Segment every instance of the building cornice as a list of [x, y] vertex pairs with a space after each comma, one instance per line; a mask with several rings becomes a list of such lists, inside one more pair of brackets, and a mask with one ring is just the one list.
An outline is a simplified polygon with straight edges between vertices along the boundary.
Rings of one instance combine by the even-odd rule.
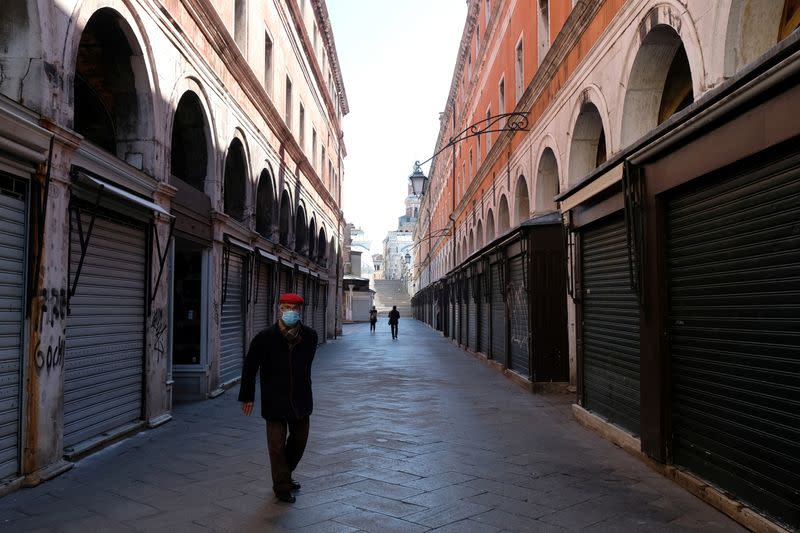
[[337, 87], [339, 91], [338, 95], [343, 116], [349, 113], [349, 104], [347, 98], [334, 38], [329, 16], [326, 4], [324, 0], [311, 0], [316, 12], [318, 12], [318, 20], [324, 42], [327, 45], [330, 58], [330, 66], [334, 74]]
[[308, 178], [313, 188], [319, 195], [337, 214], [339, 218], [343, 218], [342, 210], [331, 193], [325, 186], [294, 137], [290, 130], [233, 39], [211, 0], [180, 0], [214, 51], [219, 56], [242, 90], [261, 114], [268, 126], [275, 134], [288, 155], [297, 163], [298, 167]]

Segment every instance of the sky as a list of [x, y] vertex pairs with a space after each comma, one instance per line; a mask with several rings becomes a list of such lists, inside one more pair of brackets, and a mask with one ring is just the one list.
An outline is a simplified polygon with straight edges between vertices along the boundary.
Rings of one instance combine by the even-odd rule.
[[439, 115], [445, 108], [467, 10], [466, 0], [326, 0], [350, 111], [343, 119], [344, 140], [347, 151], [345, 159], [342, 206], [346, 220], [365, 230], [373, 254], [382, 253], [382, 242], [388, 231], [397, 229], [398, 217], [404, 215], [409, 176], [416, 160], [424, 161], [432, 155], [439, 130]]

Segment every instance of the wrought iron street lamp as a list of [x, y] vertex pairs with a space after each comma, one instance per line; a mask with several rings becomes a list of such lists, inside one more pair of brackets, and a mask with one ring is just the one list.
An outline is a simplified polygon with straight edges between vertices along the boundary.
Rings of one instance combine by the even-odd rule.
[[414, 169], [412, 173], [409, 177], [409, 181], [411, 182], [412, 190], [415, 195], [420, 197], [424, 195], [426, 191], [426, 187], [428, 178], [422, 171], [418, 162], [414, 164]]

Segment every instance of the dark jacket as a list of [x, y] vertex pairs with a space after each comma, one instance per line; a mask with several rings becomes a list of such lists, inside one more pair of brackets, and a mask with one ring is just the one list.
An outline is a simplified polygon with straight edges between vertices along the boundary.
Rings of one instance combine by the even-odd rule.
[[400, 316], [399, 311], [395, 310], [391, 310], [393, 311], [390, 311], [388, 316], [389, 318], [389, 323], [392, 324], [398, 324], [398, 323]]
[[255, 401], [255, 380], [260, 368], [261, 402], [262, 417], [268, 420], [298, 420], [312, 414], [313, 406], [311, 368], [317, 346], [318, 336], [314, 329], [302, 325], [301, 340], [291, 351], [277, 324], [259, 332], [253, 339], [244, 362], [240, 390], [238, 399], [241, 403]]

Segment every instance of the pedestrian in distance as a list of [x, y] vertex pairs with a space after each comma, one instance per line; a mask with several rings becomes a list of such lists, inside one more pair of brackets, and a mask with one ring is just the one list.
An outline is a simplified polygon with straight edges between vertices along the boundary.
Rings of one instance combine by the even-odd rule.
[[370, 332], [375, 332], [376, 328], [376, 325], [378, 317], [378, 313], [375, 306], [372, 306], [372, 307], [369, 312]]
[[283, 502], [293, 503], [297, 500], [292, 493], [302, 487], [291, 477], [305, 450], [309, 432], [309, 421], [313, 408], [311, 380], [311, 368], [316, 350], [318, 338], [316, 331], [300, 323], [300, 314], [304, 300], [299, 294], [287, 293], [279, 297], [279, 318], [275, 324], [259, 332], [252, 340], [244, 362], [239, 397], [243, 413], [248, 417], [252, 413], [255, 395], [256, 376], [260, 373], [261, 403], [261, 413], [266, 422], [266, 436], [273, 488], [276, 497]]
[[391, 328], [392, 338], [397, 340], [398, 332], [398, 324], [400, 316], [399, 312], [397, 310], [395, 305], [389, 313], [389, 323]]

